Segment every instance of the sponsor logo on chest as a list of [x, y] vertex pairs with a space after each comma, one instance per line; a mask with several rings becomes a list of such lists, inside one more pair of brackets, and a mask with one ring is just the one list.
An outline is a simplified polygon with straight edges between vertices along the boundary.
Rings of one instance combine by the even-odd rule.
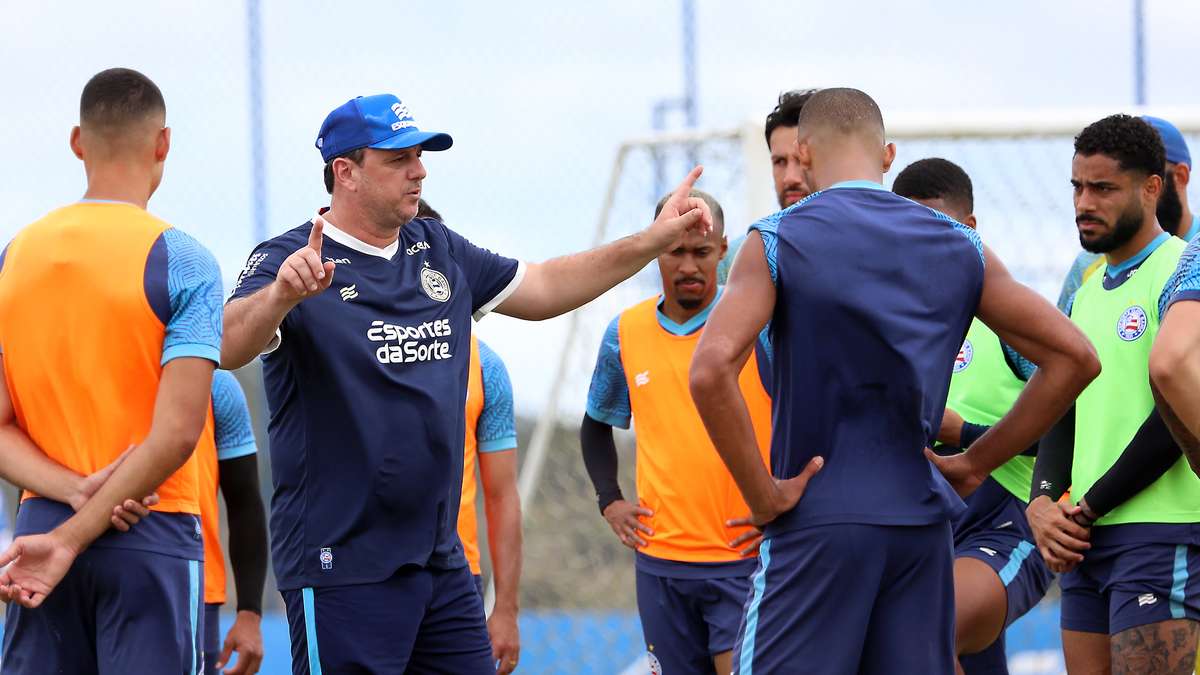
[[372, 344], [382, 343], [375, 350], [376, 359], [382, 364], [426, 362], [446, 360], [452, 357], [449, 339], [453, 333], [449, 319], [440, 319], [411, 325], [399, 325], [379, 320], [373, 321], [365, 334]]

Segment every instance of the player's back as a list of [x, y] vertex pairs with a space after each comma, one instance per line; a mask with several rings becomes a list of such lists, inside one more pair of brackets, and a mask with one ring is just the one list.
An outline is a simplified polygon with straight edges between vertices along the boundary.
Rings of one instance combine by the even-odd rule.
[[771, 330], [774, 347], [772, 470], [777, 478], [796, 476], [813, 455], [827, 460], [796, 508], [771, 525], [775, 531], [828, 523], [919, 525], [942, 521], [963, 505], [922, 453], [933, 442], [944, 409], [952, 366], [978, 304], [983, 282], [982, 246], [975, 232], [937, 212], [886, 191], [878, 184], [857, 180], [828, 189], [758, 223], [779, 291]]
[[[172, 317], [167, 265], [168, 249], [173, 235], [193, 242], [141, 208], [124, 203], [82, 202], [56, 210], [19, 232], [5, 251], [0, 272], [0, 349], [18, 423], [50, 458], [85, 476], [107, 465], [132, 444], [141, 442], [149, 432], [162, 366], [167, 323]], [[191, 460], [161, 486], [158, 510], [197, 514], [197, 468]], [[211, 442], [211, 425], [204, 436]]]

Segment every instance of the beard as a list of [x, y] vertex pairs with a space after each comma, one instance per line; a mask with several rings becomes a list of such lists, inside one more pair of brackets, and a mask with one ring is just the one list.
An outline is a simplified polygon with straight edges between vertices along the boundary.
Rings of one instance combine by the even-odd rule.
[[1156, 209], [1157, 220], [1162, 228], [1170, 234], [1178, 236], [1185, 234], [1180, 232], [1183, 209], [1182, 203], [1176, 188], [1173, 173], [1167, 172], [1163, 192], [1159, 199]]
[[689, 311], [699, 309], [703, 301], [703, 298], [677, 298], [676, 300], [680, 307]]
[[1110, 232], [1090, 242], [1085, 241], [1083, 235], [1080, 233], [1080, 243], [1083, 249], [1092, 253], [1108, 253], [1120, 247], [1131, 240], [1140, 229], [1145, 215], [1140, 205], [1135, 200], [1118, 218], [1114, 226]]

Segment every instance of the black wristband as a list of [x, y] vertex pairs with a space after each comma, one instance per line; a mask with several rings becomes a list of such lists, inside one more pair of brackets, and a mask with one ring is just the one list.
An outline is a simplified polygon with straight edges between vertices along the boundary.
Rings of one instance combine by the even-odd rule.
[[960, 434], [960, 447], [964, 449], [968, 448], [984, 434], [988, 430], [992, 427], [985, 425], [976, 424], [964, 421], [962, 427]]
[[624, 499], [623, 495], [618, 489], [615, 493], [607, 492], [598, 496], [598, 504], [601, 515], [603, 515], [607, 507], [616, 501]]

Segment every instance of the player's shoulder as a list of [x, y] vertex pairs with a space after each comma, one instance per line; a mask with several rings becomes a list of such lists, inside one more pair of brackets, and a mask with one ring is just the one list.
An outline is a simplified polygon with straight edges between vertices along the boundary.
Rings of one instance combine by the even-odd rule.
[[624, 308], [613, 318], [609, 325], [609, 329], [615, 331], [622, 320], [628, 320], [627, 317], [633, 317], [638, 314], [651, 314], [657, 311], [657, 307], [663, 296], [657, 295], [648, 297]]
[[[166, 256], [166, 264], [165, 269], [170, 287], [181, 288], [191, 287], [200, 282], [220, 281], [220, 269], [215, 257], [209, 249], [193, 236], [176, 227], [169, 227], [161, 232], [160, 239], [165, 248]], [[149, 269], [154, 262], [153, 254], [147, 264]]]
[[829, 191], [816, 191], [793, 204], [760, 219], [751, 224], [748, 231], [758, 231], [762, 235], [773, 235], [777, 233], [780, 223], [786, 218], [800, 213], [802, 209], [809, 206]]
[[1070, 273], [1076, 275], [1081, 278], [1089, 276], [1092, 271], [1104, 264], [1104, 258], [1102, 254], [1081, 250], [1075, 258], [1072, 264]]
[[415, 240], [423, 240], [429, 242], [448, 243], [452, 236], [456, 235], [462, 238], [459, 234], [447, 226], [443, 221], [432, 218], [414, 218], [405, 225], [402, 232], [405, 237]]
[[959, 236], [975, 251], [981, 264], [985, 264], [985, 259], [982, 239], [974, 228], [963, 223], [943, 212], [897, 195], [896, 197], [909, 203], [914, 207], [914, 212], [929, 219], [933, 223], [940, 227], [945, 227]]

